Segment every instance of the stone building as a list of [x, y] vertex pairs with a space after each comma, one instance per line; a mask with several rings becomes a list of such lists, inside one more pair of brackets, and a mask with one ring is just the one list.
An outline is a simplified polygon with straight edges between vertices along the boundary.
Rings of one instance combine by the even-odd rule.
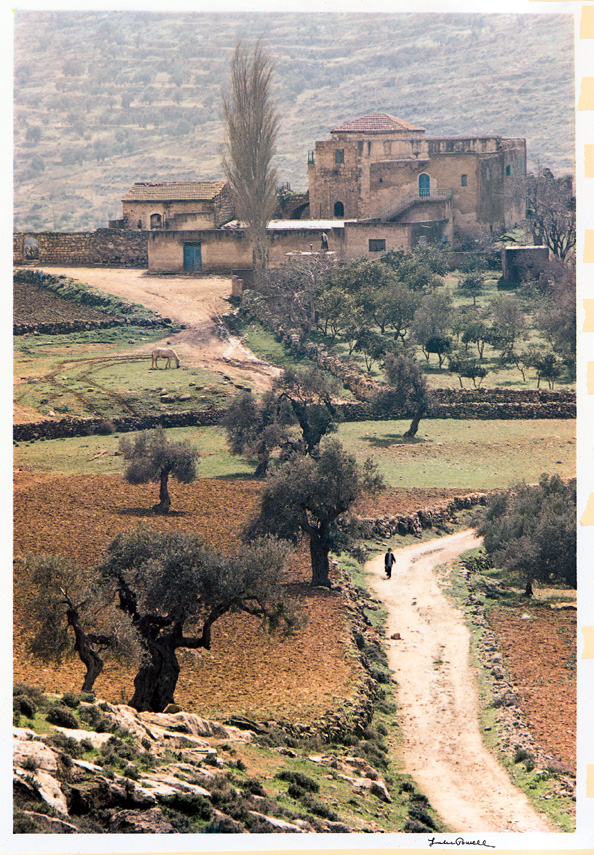
[[[318, 141], [308, 159], [310, 217], [386, 221], [404, 224], [417, 223], [417, 234], [459, 245], [485, 234], [511, 228], [525, 216], [525, 187], [526, 147], [524, 139], [504, 139], [498, 136], [426, 138], [423, 128], [384, 113], [366, 115], [333, 129], [330, 140]], [[451, 237], [444, 218], [444, 201], [452, 201]]]
[[121, 220], [112, 221], [109, 226], [119, 228], [135, 228], [147, 230], [164, 229], [194, 229], [217, 228], [232, 218], [234, 214], [228, 183], [222, 180], [208, 180], [206, 181], [168, 182], [161, 183], [145, 182], [137, 182], [127, 191], [122, 200], [123, 216]]

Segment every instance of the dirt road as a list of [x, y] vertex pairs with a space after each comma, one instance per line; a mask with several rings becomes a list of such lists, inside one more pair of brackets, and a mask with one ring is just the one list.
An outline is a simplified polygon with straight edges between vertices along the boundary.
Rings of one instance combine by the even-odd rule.
[[147, 274], [144, 270], [97, 268], [61, 268], [44, 266], [44, 270], [57, 275], [64, 275], [130, 301], [139, 303], [187, 327], [179, 333], [168, 337], [162, 341], [170, 341], [185, 365], [194, 366], [225, 373], [236, 382], [247, 382], [257, 392], [267, 389], [279, 370], [270, 364], [260, 360], [244, 346], [239, 338], [230, 336], [221, 321], [221, 316], [231, 308], [225, 299], [231, 295], [231, 280], [227, 277], [157, 276]]
[[[366, 565], [372, 574], [371, 587], [388, 609], [387, 630], [389, 663], [398, 685], [399, 720], [405, 737], [404, 755], [406, 771], [412, 775], [444, 822], [454, 832], [539, 832], [553, 831], [546, 818], [536, 813], [525, 796], [513, 786], [505, 771], [482, 743], [479, 727], [477, 689], [469, 657], [469, 634], [460, 612], [451, 605], [440, 589], [438, 567], [480, 544], [471, 530], [396, 551], [396, 564], [390, 580], [385, 578], [383, 556], [378, 556]], [[391, 640], [394, 634], [400, 634], [400, 640]]]

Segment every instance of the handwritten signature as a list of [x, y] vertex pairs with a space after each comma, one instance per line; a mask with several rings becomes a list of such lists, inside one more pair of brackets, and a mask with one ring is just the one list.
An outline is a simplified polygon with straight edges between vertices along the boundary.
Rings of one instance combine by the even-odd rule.
[[438, 840], [434, 837], [429, 839], [429, 845], [431, 849], [434, 845], [455, 846], [463, 846], [467, 845], [472, 846], [490, 848], [497, 848], [493, 845], [489, 844], [484, 840], [466, 840], [461, 837], [456, 838], [453, 840]]

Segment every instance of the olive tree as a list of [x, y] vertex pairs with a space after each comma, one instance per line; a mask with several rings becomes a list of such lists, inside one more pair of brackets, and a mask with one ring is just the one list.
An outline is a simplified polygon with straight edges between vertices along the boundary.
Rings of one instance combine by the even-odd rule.
[[313, 586], [331, 587], [329, 575], [329, 552], [346, 548], [352, 543], [354, 535], [348, 511], [364, 492], [374, 493], [383, 487], [383, 483], [370, 459], [361, 467], [354, 457], [346, 452], [336, 439], [326, 439], [315, 453], [308, 456], [295, 454], [268, 480], [262, 496], [259, 514], [246, 528], [246, 540], [268, 533], [293, 542], [304, 535], [309, 541]]
[[28, 650], [33, 657], [43, 662], [59, 664], [77, 655], [86, 668], [82, 691], [92, 693], [94, 684], [104, 667], [104, 658], [112, 658], [128, 662], [138, 660], [140, 651], [136, 634], [128, 618], [114, 606], [113, 598], [95, 575], [58, 555], [32, 555], [25, 558], [18, 577], [25, 579], [29, 590], [27, 612], [32, 634], [28, 643]]
[[130, 484], [141, 484], [149, 482], [156, 482], [160, 483], [159, 502], [152, 507], [155, 512], [167, 514], [171, 504], [168, 488], [168, 483], [170, 475], [182, 483], [190, 483], [196, 478], [197, 450], [187, 441], [170, 442], [161, 426], [152, 431], [147, 431], [136, 435], [132, 442], [124, 436], [120, 441], [120, 449], [127, 463], [124, 476]]
[[576, 480], [565, 482], [558, 476], [542, 474], [538, 485], [521, 484], [492, 498], [483, 520], [478, 527], [478, 533], [483, 536], [485, 549], [495, 564], [503, 568], [523, 574], [526, 585], [536, 579], [543, 582], [560, 581], [572, 587], [577, 586], [576, 532]]
[[121, 611], [129, 617], [145, 653], [134, 681], [135, 691], [130, 703], [137, 710], [163, 711], [173, 701], [180, 668], [176, 653], [180, 649], [211, 649], [213, 624], [228, 613], [245, 613], [258, 617], [267, 628], [275, 629], [281, 624], [290, 629], [295, 620], [281, 585], [287, 546], [272, 538], [257, 540], [233, 555], [224, 555], [206, 547], [196, 535], [182, 532], [157, 532], [141, 527], [130, 532], [118, 535], [109, 545], [106, 558], [101, 568], [103, 579], [115, 588]]
[[230, 449], [233, 454], [244, 454], [259, 461], [255, 475], [262, 477], [267, 474], [270, 458], [276, 448], [286, 457], [293, 452], [311, 454], [325, 435], [335, 430], [340, 416], [332, 401], [337, 385], [314, 366], [303, 370], [287, 369], [273, 383], [272, 389], [258, 401], [251, 393], [241, 392], [231, 404], [222, 421], [230, 443]]
[[394, 354], [390, 353], [386, 356], [384, 366], [388, 387], [377, 394], [373, 402], [373, 407], [376, 412], [385, 416], [396, 412], [412, 417], [411, 425], [403, 436], [407, 438], [412, 438], [416, 435], [421, 419], [428, 413], [431, 403], [431, 394], [427, 384], [426, 377], [415, 359], [405, 354]]

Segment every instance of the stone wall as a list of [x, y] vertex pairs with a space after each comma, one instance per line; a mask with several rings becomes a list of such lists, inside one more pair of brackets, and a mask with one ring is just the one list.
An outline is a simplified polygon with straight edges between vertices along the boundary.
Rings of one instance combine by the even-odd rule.
[[[147, 232], [140, 230], [123, 230], [106, 228], [90, 232], [65, 233], [57, 232], [27, 233], [17, 233], [13, 235], [13, 264], [37, 266], [42, 265], [117, 267], [128, 267], [147, 268], [148, 261]], [[37, 240], [37, 252], [30, 247], [25, 251], [25, 238]]]
[[47, 420], [13, 425], [13, 441], [21, 442], [103, 434], [117, 433], [153, 429], [159, 426], [166, 428], [196, 426], [210, 426], [219, 424], [225, 411], [211, 406], [208, 410], [155, 415], [116, 417], [110, 419], [98, 418], [65, 418], [53, 421]]

